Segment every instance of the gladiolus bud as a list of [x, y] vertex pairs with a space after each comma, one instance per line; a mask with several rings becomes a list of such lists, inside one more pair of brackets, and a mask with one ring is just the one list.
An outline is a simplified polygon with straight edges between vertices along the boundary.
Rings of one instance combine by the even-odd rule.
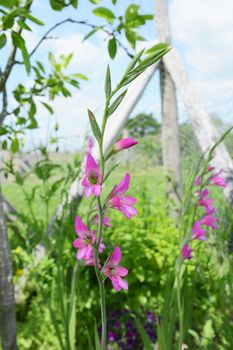
[[115, 143], [114, 148], [115, 152], [116, 150], [117, 152], [122, 150], [125, 149], [129, 148], [139, 143], [133, 138], [123, 138], [125, 139], [121, 139]]

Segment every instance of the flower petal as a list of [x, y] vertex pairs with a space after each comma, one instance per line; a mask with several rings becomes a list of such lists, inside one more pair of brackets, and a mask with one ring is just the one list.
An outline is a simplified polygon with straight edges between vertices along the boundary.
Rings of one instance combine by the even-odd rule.
[[115, 266], [116, 273], [117, 275], [123, 277], [127, 275], [128, 274], [128, 270], [125, 268], [121, 266], [117, 266], [116, 268]]
[[119, 196], [123, 195], [128, 189], [129, 188], [130, 180], [130, 176], [127, 172], [124, 177], [120, 183], [116, 186], [113, 189], [110, 193], [110, 197]]
[[110, 257], [107, 263], [107, 266], [109, 266], [109, 265], [114, 267], [118, 265], [121, 260], [122, 255], [120, 247], [116, 246], [113, 251], [113, 252]]
[[78, 216], [76, 216], [75, 221], [75, 230], [77, 235], [83, 238], [87, 237], [86, 236], [85, 233], [89, 233], [90, 231], [88, 229], [83, 223], [80, 217]]

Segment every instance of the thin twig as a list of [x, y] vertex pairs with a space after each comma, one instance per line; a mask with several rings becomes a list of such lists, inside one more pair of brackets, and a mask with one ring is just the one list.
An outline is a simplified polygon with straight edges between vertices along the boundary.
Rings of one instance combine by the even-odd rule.
[[[67, 18], [59, 22], [54, 25], [49, 29], [48, 29], [38, 42], [33, 49], [29, 54], [30, 57], [35, 53], [40, 46], [44, 40], [46, 40], [52, 38], [48, 36], [50, 33], [60, 26], [67, 23], [78, 24], [86, 26], [92, 29], [93, 30], [99, 28], [105, 33], [109, 36], [113, 36], [116, 32], [115, 30], [111, 31], [110, 31], [104, 27], [100, 27], [96, 25], [89, 23], [85, 20], [75, 20], [71, 18]], [[115, 37], [117, 44], [125, 51], [127, 55], [131, 58], [133, 57], [133, 54], [129, 51], [127, 47], [122, 44], [119, 39]], [[15, 61], [15, 64], [23, 64], [23, 61]]]

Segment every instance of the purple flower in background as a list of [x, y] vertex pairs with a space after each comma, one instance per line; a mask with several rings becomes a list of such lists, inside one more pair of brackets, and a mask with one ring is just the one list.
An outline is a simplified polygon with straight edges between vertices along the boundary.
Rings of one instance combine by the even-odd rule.
[[222, 172], [224, 170], [220, 170], [219, 172], [214, 175], [210, 178], [210, 184], [213, 185], [221, 187], [225, 187], [227, 186], [225, 182], [225, 179], [224, 178], [219, 176]]
[[187, 259], [189, 260], [192, 259], [192, 255], [191, 254], [193, 250], [190, 248], [189, 247], [188, 243], [187, 245], [186, 243], [182, 250], [182, 256], [184, 260]]
[[213, 216], [213, 214], [215, 211], [214, 209], [211, 214], [211, 212], [206, 214], [206, 216], [205, 214], [201, 220], [201, 224], [206, 226], [208, 227], [212, 227], [210, 228], [215, 229], [217, 228], [217, 224], [216, 223], [218, 219], [217, 218]]
[[[105, 216], [103, 218], [103, 225], [106, 227], [111, 227], [111, 226], [110, 222], [109, 217]], [[97, 214], [94, 219], [94, 222], [97, 226], [99, 223], [99, 215]]]

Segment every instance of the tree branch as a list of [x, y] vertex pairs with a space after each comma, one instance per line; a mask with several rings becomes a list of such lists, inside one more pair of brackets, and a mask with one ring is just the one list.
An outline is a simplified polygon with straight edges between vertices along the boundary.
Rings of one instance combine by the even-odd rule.
[[[99, 28], [99, 26], [86, 22], [88, 21], [82, 20], [75, 20], [71, 18], [67, 18], [57, 23], [50, 28], [41, 38], [30, 53], [29, 56], [31, 57], [36, 51], [39, 48], [43, 41], [48, 39], [49, 38], [48, 35], [58, 27], [66, 23], [78, 24], [86, 26], [94, 30], [95, 29]], [[116, 38], [116, 41], [118, 44], [126, 53], [130, 58], [133, 58], [134, 55], [129, 51], [127, 47], [122, 44], [118, 38]], [[100, 30], [101, 30], [109, 36], [113, 36], [116, 30], [110, 31], [102, 26]], [[16, 62], [15, 63], [21, 64], [24, 62]]]
[[5, 118], [8, 114], [7, 110], [8, 102], [7, 97], [7, 93], [6, 86], [4, 86], [4, 88], [2, 92], [2, 110], [0, 114], [0, 125], [1, 127]]
[[[1, 91], [2, 93], [5, 88], [6, 83], [13, 67], [15, 63], [15, 58], [17, 50], [17, 46], [15, 46], [13, 45], [9, 56], [7, 62], [6, 66], [3, 72], [1, 73], [0, 78], [0, 93]], [[32, 4], [33, 0], [29, 0], [25, 5], [24, 8], [29, 11], [30, 8]], [[21, 35], [23, 29], [24, 28], [20, 27], [19, 28], [14, 31], [20, 35]], [[25, 17], [23, 20], [25, 21]]]

